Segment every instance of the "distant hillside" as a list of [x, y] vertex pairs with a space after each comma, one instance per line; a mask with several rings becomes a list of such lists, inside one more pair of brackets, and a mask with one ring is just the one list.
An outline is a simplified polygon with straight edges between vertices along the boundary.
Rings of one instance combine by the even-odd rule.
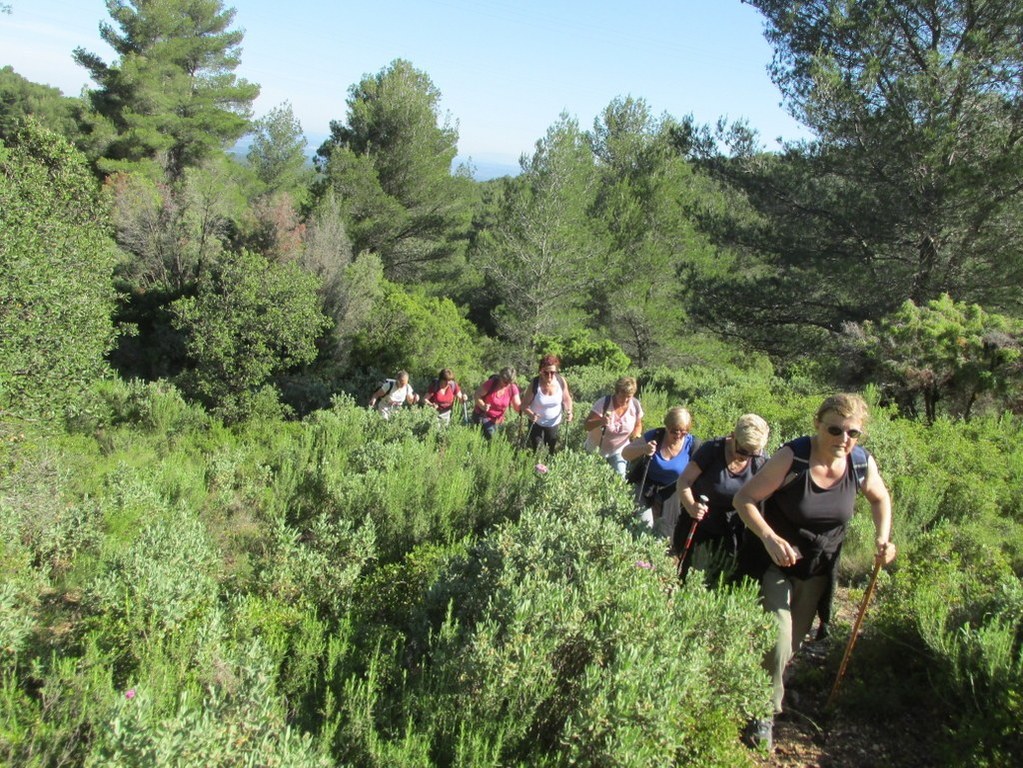
[[[483, 156], [479, 159], [469, 156], [457, 155], [452, 164], [452, 171], [465, 162], [470, 162], [473, 168], [473, 177], [478, 181], [485, 181], [505, 176], [517, 176], [521, 170], [517, 162], [507, 161], [501, 156]], [[306, 154], [311, 163], [317, 150], [327, 138], [326, 134], [306, 135], [307, 145]], [[252, 140], [252, 136], [248, 135], [241, 138], [229, 152], [241, 161], [245, 158]]]
[[511, 163], [494, 160], [479, 159], [458, 155], [453, 162], [452, 169], [457, 168], [461, 163], [470, 162], [473, 169], [473, 177], [478, 181], [485, 181], [504, 176], [516, 176], [522, 171], [518, 163]]

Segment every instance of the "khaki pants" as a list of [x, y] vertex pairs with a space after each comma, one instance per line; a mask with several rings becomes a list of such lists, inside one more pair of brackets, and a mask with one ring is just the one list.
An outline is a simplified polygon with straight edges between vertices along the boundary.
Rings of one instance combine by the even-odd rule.
[[761, 592], [764, 609], [775, 616], [778, 628], [778, 634], [775, 646], [765, 657], [764, 666], [772, 676], [774, 713], [781, 713], [784, 695], [784, 670], [790, 659], [799, 649], [813, 622], [818, 603], [828, 584], [828, 575], [816, 576], [806, 580], [787, 576], [772, 564], [761, 579]]

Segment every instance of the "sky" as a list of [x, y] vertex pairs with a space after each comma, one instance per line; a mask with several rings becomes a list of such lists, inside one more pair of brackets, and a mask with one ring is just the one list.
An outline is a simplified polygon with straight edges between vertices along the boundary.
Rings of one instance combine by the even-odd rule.
[[[765, 72], [773, 54], [764, 37], [761, 14], [738, 0], [436, 0], [289, 0], [225, 0], [224, 5], [237, 11], [232, 28], [243, 30], [242, 61], [235, 74], [262, 87], [253, 111], [256, 118], [288, 101], [314, 149], [328, 134], [330, 120], [346, 120], [348, 89], [365, 75], [379, 72], [400, 57], [427, 74], [442, 94], [441, 109], [458, 125], [460, 157], [479, 163], [516, 165], [521, 154], [529, 154], [562, 112], [568, 112], [585, 130], [615, 97], [644, 98], [654, 115], [693, 116], [700, 123], [746, 118], [768, 148], [777, 148], [776, 139], [802, 139], [808, 134], [780, 105], [780, 94]], [[74, 97], [91, 84], [84, 70], [72, 61], [72, 52], [78, 45], [114, 64], [116, 55], [99, 37], [98, 24], [111, 21], [104, 0], [4, 0], [12, 14], [0, 14], [0, 62], [32, 81], [53, 86]]]

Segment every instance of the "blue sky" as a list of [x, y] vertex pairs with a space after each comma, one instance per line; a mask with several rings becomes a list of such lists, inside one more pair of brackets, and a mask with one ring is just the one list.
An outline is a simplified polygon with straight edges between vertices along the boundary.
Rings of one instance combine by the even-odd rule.
[[[329, 0], [235, 0], [224, 5], [236, 8], [234, 27], [245, 31], [239, 75], [262, 86], [255, 108], [256, 117], [288, 100], [307, 135], [317, 140], [327, 134], [330, 119], [345, 119], [347, 90], [366, 73], [375, 73], [400, 56], [427, 73], [443, 95], [442, 108], [458, 123], [460, 154], [478, 162], [515, 164], [522, 153], [529, 153], [562, 111], [568, 111], [585, 129], [613, 98], [628, 95], [645, 99], [655, 114], [692, 115], [700, 122], [715, 122], [719, 116], [748, 119], [770, 149], [778, 136], [791, 141], [807, 133], [779, 106], [780, 96], [765, 71], [773, 53], [763, 37], [761, 15], [738, 0], [640, 0], [601, 3], [590, 0]], [[112, 64], [114, 55], [98, 36], [98, 23], [110, 20], [103, 0], [7, 0], [13, 14], [0, 16], [0, 65], [10, 64], [21, 75], [76, 96], [89, 81], [70, 55], [79, 44]]]

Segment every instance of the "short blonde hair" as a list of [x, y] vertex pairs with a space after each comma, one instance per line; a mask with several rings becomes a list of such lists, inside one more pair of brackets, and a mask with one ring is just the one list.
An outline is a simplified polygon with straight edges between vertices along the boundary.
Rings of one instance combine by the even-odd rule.
[[666, 428], [678, 427], [691, 428], [692, 419], [688, 410], [681, 406], [676, 406], [669, 409], [666, 413], [664, 419], [664, 424]]
[[616, 382], [614, 388], [615, 393], [625, 394], [632, 396], [637, 392], [637, 382], [635, 378], [630, 376], [622, 376]]
[[757, 452], [763, 451], [767, 444], [769, 436], [769, 427], [766, 421], [758, 415], [753, 413], [748, 413], [738, 417], [733, 433], [734, 443], [742, 448], [751, 449]]
[[828, 412], [834, 412], [844, 419], [852, 419], [860, 423], [861, 429], [865, 429], [869, 418], [869, 408], [864, 399], [859, 394], [845, 393], [840, 393], [827, 397], [819, 408], [815, 416], [815, 423], [819, 423]]

